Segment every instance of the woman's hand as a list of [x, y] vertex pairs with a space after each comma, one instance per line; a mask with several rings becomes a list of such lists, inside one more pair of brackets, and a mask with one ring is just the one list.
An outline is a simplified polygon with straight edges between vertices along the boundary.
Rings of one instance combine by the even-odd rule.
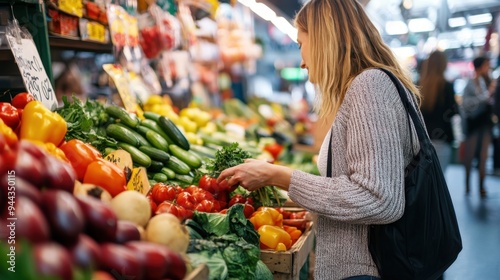
[[253, 191], [265, 186], [276, 186], [285, 190], [288, 190], [292, 169], [282, 166], [272, 164], [266, 161], [251, 159], [246, 159], [244, 163], [224, 170], [220, 175], [217, 180], [219, 182], [226, 179], [228, 180], [228, 185], [233, 185], [238, 184], [248, 190]]

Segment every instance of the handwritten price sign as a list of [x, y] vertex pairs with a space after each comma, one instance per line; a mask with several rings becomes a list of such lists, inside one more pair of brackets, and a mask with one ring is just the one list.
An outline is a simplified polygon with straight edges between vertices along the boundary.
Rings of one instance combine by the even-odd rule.
[[57, 102], [54, 90], [41, 61], [39, 54], [32, 40], [23, 38], [19, 43], [14, 36], [7, 34], [6, 36], [22, 77], [23, 81], [28, 92], [33, 95], [35, 99], [43, 103], [48, 108], [52, 110], [57, 109]]

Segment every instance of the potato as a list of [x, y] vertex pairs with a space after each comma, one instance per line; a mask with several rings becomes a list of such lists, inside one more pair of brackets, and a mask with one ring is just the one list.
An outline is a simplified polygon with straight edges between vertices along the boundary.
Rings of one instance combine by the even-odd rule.
[[189, 234], [185, 226], [181, 224], [177, 217], [169, 213], [163, 213], [155, 216], [150, 220], [146, 228], [146, 237], [147, 241], [148, 241], [165, 245], [173, 251], [181, 254], [185, 254], [187, 250], [189, 243]]

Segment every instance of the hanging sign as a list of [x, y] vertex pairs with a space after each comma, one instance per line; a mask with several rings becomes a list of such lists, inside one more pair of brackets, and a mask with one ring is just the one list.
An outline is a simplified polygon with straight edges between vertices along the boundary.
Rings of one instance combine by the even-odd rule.
[[7, 32], [6, 36], [12, 52], [20, 72], [27, 91], [34, 96], [35, 99], [43, 103], [48, 109], [55, 110], [57, 107], [57, 100], [51, 82], [48, 77], [36, 47], [31, 37], [29, 38], [19, 38]]

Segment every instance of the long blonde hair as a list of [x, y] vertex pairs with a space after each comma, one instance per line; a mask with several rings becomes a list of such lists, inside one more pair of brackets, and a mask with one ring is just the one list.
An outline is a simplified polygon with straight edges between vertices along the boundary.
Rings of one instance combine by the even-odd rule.
[[354, 78], [363, 71], [370, 68], [383, 68], [390, 71], [412, 92], [419, 98], [418, 90], [407, 73], [400, 65], [391, 50], [383, 41], [378, 31], [366, 14], [362, 6], [356, 0], [309, 0], [296, 15], [295, 24], [298, 29], [308, 34], [310, 52], [309, 56], [312, 60], [307, 62], [310, 77], [317, 85], [319, 92], [315, 105], [315, 110], [323, 120], [330, 114], [335, 115], [344, 99], [347, 89]]
[[422, 96], [421, 108], [424, 110], [429, 111], [434, 109], [437, 102], [444, 100], [444, 89], [446, 82], [445, 76], [444, 74], [447, 67], [447, 57], [445, 53], [440, 51], [433, 51], [429, 56], [422, 64], [421, 70], [420, 85], [420, 89]]

